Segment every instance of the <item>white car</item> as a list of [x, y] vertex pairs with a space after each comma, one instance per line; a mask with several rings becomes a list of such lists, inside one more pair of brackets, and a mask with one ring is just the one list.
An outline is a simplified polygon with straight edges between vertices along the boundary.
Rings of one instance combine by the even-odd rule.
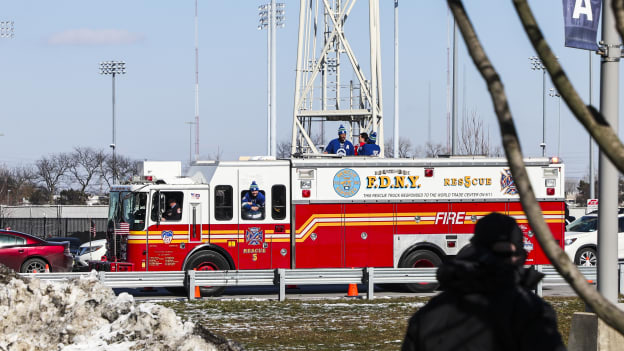
[[[597, 214], [589, 214], [580, 217], [566, 226], [565, 239], [565, 252], [576, 265], [583, 266], [595, 266], [597, 262], [597, 231], [598, 219]], [[624, 214], [620, 214], [618, 221], [618, 259], [624, 259]]]
[[93, 260], [99, 261], [106, 253], [106, 239], [100, 239], [85, 243], [80, 246], [79, 251], [75, 259], [77, 265], [84, 267], [88, 266], [88, 261]]

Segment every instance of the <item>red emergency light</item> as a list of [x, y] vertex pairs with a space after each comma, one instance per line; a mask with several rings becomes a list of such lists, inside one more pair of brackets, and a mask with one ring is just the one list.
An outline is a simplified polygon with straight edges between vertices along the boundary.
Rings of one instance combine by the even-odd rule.
[[433, 169], [428, 168], [430, 169], [425, 169], [424, 172], [425, 177], [433, 177], [434, 171], [433, 173]]
[[546, 188], [546, 194], [549, 196], [554, 196], [555, 194], [555, 188]]
[[303, 189], [302, 192], [302, 197], [305, 198], [309, 198], [311, 194], [311, 191], [308, 189]]

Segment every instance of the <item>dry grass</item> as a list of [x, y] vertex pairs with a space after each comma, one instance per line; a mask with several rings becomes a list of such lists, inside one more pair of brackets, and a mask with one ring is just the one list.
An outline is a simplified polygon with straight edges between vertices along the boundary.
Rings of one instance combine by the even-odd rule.
[[[288, 300], [284, 302], [273, 300], [205, 300], [193, 302], [169, 301], [160, 303], [174, 309], [185, 320], [201, 323], [215, 333], [240, 342], [248, 350], [395, 350], [400, 349], [409, 317], [429, 299], [422, 297], [384, 298], [371, 301], [346, 299], [314, 300]], [[547, 299], [557, 311], [560, 332], [567, 344], [572, 314], [578, 311], [584, 311], [584, 305], [581, 300], [575, 297], [551, 297]]]

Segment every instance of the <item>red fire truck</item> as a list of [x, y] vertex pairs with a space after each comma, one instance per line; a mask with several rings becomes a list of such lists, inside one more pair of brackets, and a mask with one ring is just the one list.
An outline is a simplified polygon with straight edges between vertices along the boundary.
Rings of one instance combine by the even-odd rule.
[[[436, 267], [447, 256], [453, 256], [470, 241], [477, 219], [493, 211], [513, 216], [522, 227], [529, 264], [545, 264], [547, 259], [538, 245], [521, 206], [515, 184], [505, 159], [471, 157], [424, 159], [387, 159], [363, 157], [280, 160], [252, 159], [233, 161], [197, 161], [182, 177], [180, 162], [143, 162], [142, 178], [111, 188], [107, 234], [107, 261], [99, 263], [99, 268], [112, 271], [226, 270], [243, 269], [361, 267]], [[554, 237], [562, 244], [564, 232], [564, 166], [551, 158], [525, 159], [534, 190]], [[265, 200], [257, 209], [240, 205], [254, 181]], [[200, 290], [204, 296], [221, 294], [222, 287], [205, 287]], [[407, 287], [414, 292], [433, 289], [432, 284], [414, 284]], [[167, 218], [171, 199], [176, 202], [175, 216]]]

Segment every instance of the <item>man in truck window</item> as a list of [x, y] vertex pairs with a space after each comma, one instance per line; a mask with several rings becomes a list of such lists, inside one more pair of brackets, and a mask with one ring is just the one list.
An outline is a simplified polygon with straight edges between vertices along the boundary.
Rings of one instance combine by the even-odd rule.
[[255, 181], [252, 181], [248, 193], [247, 191], [242, 199], [242, 213], [244, 219], [264, 219], [264, 212], [265, 198], [263, 194], [259, 191], [259, 187]]
[[169, 206], [167, 210], [165, 212], [162, 219], [164, 221], [176, 221], [181, 219], [181, 211], [182, 213], [180, 206], [178, 206], [177, 201], [177, 200], [173, 197], [169, 199]]

